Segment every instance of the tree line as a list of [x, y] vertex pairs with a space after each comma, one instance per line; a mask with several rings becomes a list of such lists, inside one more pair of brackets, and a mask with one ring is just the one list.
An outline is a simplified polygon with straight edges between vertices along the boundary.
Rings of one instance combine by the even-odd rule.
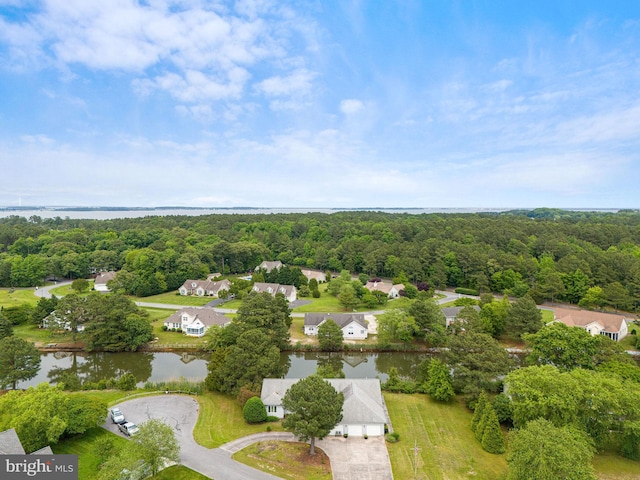
[[452, 287], [465, 288], [480, 292], [499, 292], [519, 297], [528, 294], [536, 300], [565, 301], [593, 308], [637, 309], [640, 298], [640, 212], [622, 211], [617, 213], [569, 212], [541, 209], [528, 212], [518, 211], [495, 214], [393, 214], [378, 212], [339, 212], [335, 213], [218, 215], [195, 217], [174, 216], [103, 220], [45, 219], [14, 216], [0, 219], [0, 286], [26, 287], [41, 284], [46, 277], [79, 278], [100, 270], [122, 270], [120, 278], [128, 293], [145, 296], [176, 289], [187, 279], [203, 278], [209, 272], [232, 274], [252, 271], [262, 260], [280, 260], [287, 265], [338, 272], [343, 270], [375, 277], [394, 278], [404, 273], [412, 283], [424, 282], [435, 288]]

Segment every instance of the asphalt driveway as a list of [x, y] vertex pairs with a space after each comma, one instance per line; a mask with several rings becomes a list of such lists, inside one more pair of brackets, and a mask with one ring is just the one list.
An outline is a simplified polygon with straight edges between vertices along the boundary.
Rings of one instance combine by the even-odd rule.
[[[235, 461], [230, 457], [233, 453], [257, 441], [268, 440], [297, 441], [292, 434], [283, 432], [261, 433], [241, 438], [214, 449], [208, 449], [197, 444], [193, 438], [193, 430], [199, 414], [199, 405], [194, 398], [180, 395], [160, 395], [142, 397], [117, 404], [129, 422], [140, 424], [149, 419], [159, 419], [173, 428], [181, 448], [180, 456], [182, 464], [210, 478], [217, 480], [274, 480], [278, 477], [262, 472]], [[334, 480], [392, 480], [393, 476], [384, 437], [371, 437], [367, 439], [352, 437], [347, 439], [330, 437], [316, 443], [330, 458]], [[116, 434], [124, 436], [107, 417], [103, 427]]]

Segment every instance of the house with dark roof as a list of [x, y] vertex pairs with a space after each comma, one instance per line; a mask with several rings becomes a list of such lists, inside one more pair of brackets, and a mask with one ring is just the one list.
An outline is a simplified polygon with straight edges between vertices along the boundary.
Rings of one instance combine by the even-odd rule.
[[[0, 455], [23, 455], [26, 453], [14, 428], [0, 432]], [[49, 445], [31, 453], [31, 455], [54, 455]]]
[[592, 311], [563, 308], [554, 308], [554, 321], [563, 323], [568, 326], [574, 326], [582, 328], [588, 331], [592, 336], [599, 335], [605, 335], [615, 341], [621, 341], [628, 333], [628, 325], [633, 319], [625, 315]]
[[[344, 401], [342, 413], [343, 417], [340, 423], [333, 428], [329, 435], [370, 436], [379, 436], [384, 435], [384, 425], [390, 423], [387, 417], [379, 379], [326, 379], [338, 392], [342, 392], [344, 396]], [[268, 415], [283, 418], [286, 414], [281, 401], [291, 386], [301, 379], [277, 379], [269, 378], [263, 380], [261, 398], [267, 410]]]
[[101, 292], [108, 292], [109, 290], [107, 283], [108, 281], [113, 280], [116, 276], [116, 271], [109, 271], [107, 272], [99, 272], [96, 276], [94, 280], [94, 290]]
[[304, 335], [317, 335], [319, 327], [328, 320], [334, 321], [342, 330], [344, 339], [366, 339], [368, 335], [368, 324], [365, 318], [364, 314], [356, 314], [348, 313], [344, 314], [338, 313], [306, 313], [304, 321]]
[[279, 270], [284, 266], [282, 262], [278, 260], [276, 261], [264, 261], [253, 269], [257, 272], [261, 270], [265, 270], [268, 274], [269, 273], [274, 269]]
[[173, 314], [164, 321], [164, 325], [169, 329], [181, 329], [185, 335], [190, 336], [201, 337], [206, 333], [207, 329], [214, 325], [218, 325], [222, 327], [228, 325], [231, 321], [229, 318], [209, 307], [186, 307]]
[[209, 276], [207, 280], [186, 280], [183, 285], [179, 289], [179, 293], [182, 295], [190, 295], [205, 296], [218, 297], [219, 293], [223, 290], [229, 291], [231, 287], [230, 281], [226, 279], [218, 281], [212, 281], [213, 277]]
[[294, 302], [297, 298], [297, 290], [295, 286], [291, 285], [284, 285], [271, 283], [255, 282], [251, 290], [260, 293], [266, 292], [275, 297], [276, 293], [282, 293], [289, 302]]

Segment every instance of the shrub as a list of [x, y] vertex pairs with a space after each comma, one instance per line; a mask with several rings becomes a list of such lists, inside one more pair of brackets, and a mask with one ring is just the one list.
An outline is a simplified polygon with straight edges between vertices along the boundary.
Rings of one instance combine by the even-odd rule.
[[343, 436], [344, 438], [348, 438], [348, 433], [344, 433]]
[[277, 422], [281, 419], [275, 416], [267, 416], [266, 421], [269, 422]]
[[267, 432], [271, 432], [272, 431], [272, 427], [269, 425], [267, 425], [266, 430]]
[[163, 325], [162, 328], [163, 331], [167, 331], [168, 330], [168, 326], [167, 325]]
[[255, 396], [248, 399], [245, 404], [243, 410], [243, 414], [244, 418], [247, 423], [259, 423], [263, 422], [267, 419], [267, 415], [265, 405], [259, 397]]
[[236, 398], [240, 406], [244, 407], [246, 403], [250, 398], [255, 397], [259, 397], [260, 393], [251, 389], [248, 385], [243, 385], [240, 389]]
[[462, 297], [455, 300], [454, 303], [455, 306], [474, 306], [478, 304], [478, 301], [475, 299], [466, 297]]
[[316, 289], [312, 291], [312, 294], [313, 298], [320, 298], [320, 293], [318, 289]]
[[126, 373], [119, 378], [117, 382], [117, 388], [121, 390], [125, 390], [127, 391], [136, 389], [136, 381], [135, 376], [131, 373]]
[[393, 433], [386, 434], [385, 437], [386, 441], [390, 443], [395, 443], [399, 441], [400, 437], [400, 436], [397, 432], [393, 432]]
[[480, 293], [478, 291], [474, 289], [458, 287], [459, 288], [454, 289], [455, 293], [461, 294], [472, 295], [476, 296]]
[[368, 439], [368, 435], [366, 434], [363, 435], [364, 439]]

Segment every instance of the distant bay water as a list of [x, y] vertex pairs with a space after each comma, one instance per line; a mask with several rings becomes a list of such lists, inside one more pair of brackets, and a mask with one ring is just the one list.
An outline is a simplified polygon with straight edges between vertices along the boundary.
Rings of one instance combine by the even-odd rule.
[[[530, 210], [530, 208], [515, 207], [511, 208], [483, 208], [479, 207], [461, 208], [385, 208], [381, 207], [361, 208], [255, 208], [245, 207], [223, 208], [199, 208], [177, 207], [140, 208], [98, 207], [92, 208], [76, 207], [0, 207], [0, 219], [15, 215], [27, 218], [35, 216], [45, 219], [53, 218], [88, 219], [104, 220], [122, 218], [139, 218], [149, 216], [198, 216], [218, 214], [279, 214], [302, 213], [324, 213], [328, 214], [349, 211], [361, 211], [410, 214], [429, 214], [440, 213], [445, 214], [468, 213], [498, 213], [517, 209]], [[581, 211], [616, 212], [620, 209], [592, 208], [570, 208], [566, 210]]]

